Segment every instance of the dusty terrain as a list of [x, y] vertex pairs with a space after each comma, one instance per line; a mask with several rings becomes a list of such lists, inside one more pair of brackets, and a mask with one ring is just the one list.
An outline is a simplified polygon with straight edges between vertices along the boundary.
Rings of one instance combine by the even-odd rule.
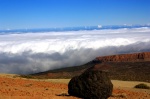
[[[21, 78], [16, 75], [8, 74], [0, 74], [0, 99], [79, 99], [79, 98], [71, 96], [68, 95], [67, 92], [68, 89], [67, 84], [69, 81], [69, 79], [50, 79], [46, 80], [42, 79], [43, 80], [37, 79], [31, 79]], [[134, 82], [122, 81], [112, 80], [112, 81], [114, 85], [113, 96], [112, 96], [108, 99], [150, 99], [150, 90], [146, 89], [136, 89], [132, 87], [142, 82]], [[150, 86], [150, 83], [146, 83], [146, 84]]]

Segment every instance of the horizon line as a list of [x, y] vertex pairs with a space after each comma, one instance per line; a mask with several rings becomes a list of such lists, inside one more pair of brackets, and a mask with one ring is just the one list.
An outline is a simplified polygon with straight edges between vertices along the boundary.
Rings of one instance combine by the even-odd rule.
[[132, 27], [135, 26], [142, 26], [140, 27], [144, 26], [142, 27], [146, 26], [150, 27], [150, 26], [149, 22], [148, 24], [128, 24], [114, 25], [100, 25], [102, 24], [88, 26], [74, 26], [70, 27], [72, 26], [68, 27], [70, 26], [64, 27], [49, 27], [41, 28], [43, 27], [39, 28], [41, 27], [37, 28], [39, 27], [35, 28], [20, 28], [12, 29], [10, 28], [0, 29], [0, 31], [11, 31], [24, 30], [37, 30], [42, 29], [40, 30], [51, 29], [55, 30], [53, 29], [57, 30], [60, 29], [58, 30], [64, 29], [68, 29], [75, 28], [73, 29], [78, 28], [86, 28], [84, 29], [88, 28], [86, 29], [94, 27], [100, 28], [107, 27], [120, 26]]

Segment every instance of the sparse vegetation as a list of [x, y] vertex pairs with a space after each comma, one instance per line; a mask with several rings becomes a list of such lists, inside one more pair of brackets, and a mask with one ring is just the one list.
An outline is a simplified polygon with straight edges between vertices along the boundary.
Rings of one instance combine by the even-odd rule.
[[33, 79], [34, 77], [30, 75], [20, 75], [20, 77], [29, 79]]
[[150, 89], [150, 87], [147, 85], [143, 83], [136, 85], [134, 88], [146, 89]]
[[33, 85], [32, 84], [29, 84], [25, 85], [25, 87], [29, 87]]
[[47, 90], [48, 90], [48, 88], [44, 89]]

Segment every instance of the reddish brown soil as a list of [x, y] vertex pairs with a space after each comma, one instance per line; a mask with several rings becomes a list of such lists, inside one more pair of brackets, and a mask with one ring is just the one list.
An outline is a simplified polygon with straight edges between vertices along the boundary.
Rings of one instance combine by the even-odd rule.
[[115, 55], [107, 56], [97, 57], [96, 59], [102, 62], [111, 62], [109, 61], [116, 62], [128, 62], [135, 61], [133, 62], [138, 61], [150, 61], [150, 52], [142, 52], [144, 53], [139, 53], [127, 54]]
[[[68, 96], [67, 91], [67, 84], [63, 82], [61, 84], [60, 82], [58, 83], [51, 82], [38, 80], [34, 80], [26, 79], [18, 77], [13, 77], [15, 76], [10, 77], [2, 76], [0, 74], [0, 99], [79, 99], [79, 98], [71, 96]], [[150, 99], [150, 90], [142, 90], [130, 88], [125, 88], [117, 87], [119, 88], [114, 88], [113, 92], [113, 96], [108, 99], [124, 99]]]
[[73, 99], [77, 99], [75, 97], [67, 96], [66, 97], [58, 96], [56, 95], [62, 95], [63, 93], [67, 93], [67, 84], [55, 83], [43, 81], [38, 81], [25, 79], [19, 78], [14, 78], [0, 77], [0, 99], [10, 99], [8, 98], [13, 99], [71, 99], [69, 98]]
[[128, 89], [124, 88], [116, 88], [113, 90], [113, 94], [112, 97], [108, 98], [111, 99], [123, 99], [121, 98], [128, 99], [150, 99], [150, 91], [144, 90], [130, 89], [126, 88]]

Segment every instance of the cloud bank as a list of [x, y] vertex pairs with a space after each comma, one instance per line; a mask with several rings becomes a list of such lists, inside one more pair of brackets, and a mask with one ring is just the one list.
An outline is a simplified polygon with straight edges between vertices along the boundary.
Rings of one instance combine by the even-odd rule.
[[0, 35], [0, 72], [3, 73], [8, 73], [27, 74], [40, 72], [58, 68], [80, 65], [92, 60], [93, 59], [98, 56], [127, 53], [146, 51], [150, 51], [150, 28], [144, 27], [142, 28], [134, 28], [130, 29], [126, 28], [122, 29], [117, 29], [95, 30], [86, 30], [78, 31], [54, 32], [28, 33], [10, 34]]

